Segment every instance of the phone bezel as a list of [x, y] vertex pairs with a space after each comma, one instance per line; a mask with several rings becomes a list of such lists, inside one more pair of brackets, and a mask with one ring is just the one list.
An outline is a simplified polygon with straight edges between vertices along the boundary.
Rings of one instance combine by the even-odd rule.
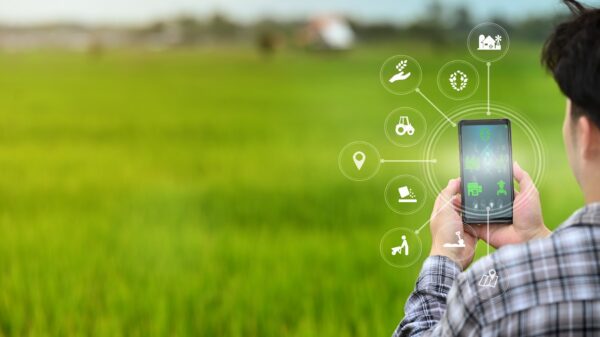
[[[510, 192], [511, 194], [511, 217], [501, 218], [489, 218], [489, 224], [512, 224], [514, 213], [514, 200], [515, 196], [514, 189], [514, 181], [512, 153], [512, 138], [511, 123], [509, 119], [476, 119], [474, 120], [462, 120], [458, 122], [459, 146], [459, 153], [461, 185], [461, 205], [465, 205], [465, 197], [464, 174], [463, 160], [462, 137], [462, 126], [485, 125], [495, 125], [502, 124], [507, 125], [508, 133], [509, 163], [510, 177], [513, 187]], [[481, 220], [473, 219], [468, 219], [466, 212], [462, 211], [462, 218], [463, 224], [482, 224]]]

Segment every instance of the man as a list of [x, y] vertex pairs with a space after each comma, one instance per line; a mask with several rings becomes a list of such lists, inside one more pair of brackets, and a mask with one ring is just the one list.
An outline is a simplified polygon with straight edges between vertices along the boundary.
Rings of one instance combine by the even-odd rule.
[[[458, 211], [460, 207], [460, 179], [451, 180], [436, 200], [431, 220], [432, 246], [430, 257], [425, 261], [414, 291], [408, 300], [405, 309], [405, 316], [393, 336], [584, 336], [600, 336], [600, 10], [586, 8], [572, 0], [564, 0], [576, 17], [558, 26], [545, 45], [542, 60], [567, 98], [566, 115], [563, 128], [563, 136], [570, 165], [584, 195], [586, 206], [575, 213], [552, 233], [544, 225], [537, 191], [529, 175], [514, 163], [514, 174], [521, 190], [516, 195], [515, 204], [525, 204], [514, 209], [514, 223], [510, 226], [494, 225], [487, 234], [487, 226], [476, 226], [474, 233], [465, 232]], [[478, 261], [465, 271], [473, 259], [473, 248], [478, 239], [486, 240], [498, 251]], [[442, 243], [454, 241], [457, 230], [464, 232], [465, 249], [445, 248]], [[454, 207], [443, 207], [448, 199], [453, 199]]]

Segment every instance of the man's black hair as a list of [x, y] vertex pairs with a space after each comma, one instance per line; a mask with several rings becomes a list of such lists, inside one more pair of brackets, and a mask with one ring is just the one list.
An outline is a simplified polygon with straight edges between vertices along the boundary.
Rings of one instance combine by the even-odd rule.
[[584, 116], [588, 117], [600, 129], [600, 9], [589, 8], [574, 0], [563, 0], [573, 14], [572, 18], [558, 25], [545, 44], [542, 55], [542, 62], [553, 75], [561, 90], [571, 101], [572, 105], [571, 112], [574, 119]]

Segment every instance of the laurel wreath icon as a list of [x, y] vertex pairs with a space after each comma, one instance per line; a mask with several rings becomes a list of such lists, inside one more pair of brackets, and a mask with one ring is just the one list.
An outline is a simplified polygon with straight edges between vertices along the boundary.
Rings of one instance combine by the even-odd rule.
[[468, 76], [463, 72], [459, 70], [457, 70], [450, 75], [449, 81], [451, 86], [454, 90], [458, 92], [462, 91], [467, 87], [468, 81]]

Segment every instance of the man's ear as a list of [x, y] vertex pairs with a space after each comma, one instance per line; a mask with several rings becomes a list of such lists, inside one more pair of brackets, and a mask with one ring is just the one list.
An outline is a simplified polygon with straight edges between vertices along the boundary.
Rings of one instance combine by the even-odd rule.
[[600, 159], [600, 129], [586, 116], [581, 116], [577, 121], [577, 130], [576, 132], [578, 140], [578, 145], [580, 153], [583, 159], [588, 160], [593, 160]]

